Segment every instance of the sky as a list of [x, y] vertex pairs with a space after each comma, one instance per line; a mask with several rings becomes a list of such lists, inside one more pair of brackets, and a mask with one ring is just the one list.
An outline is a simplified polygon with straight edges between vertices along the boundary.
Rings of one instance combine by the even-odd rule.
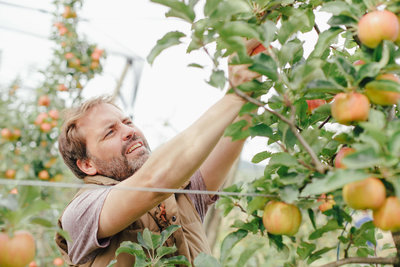
[[[106, 93], [112, 93], [125, 65], [126, 59], [124, 55], [137, 58], [144, 63], [143, 71], [139, 83], [138, 93], [134, 105], [130, 106], [128, 113], [132, 114], [135, 122], [146, 135], [150, 145], [153, 149], [165, 142], [186, 128], [223, 95], [222, 91], [205, 83], [210, 74], [211, 62], [204, 52], [193, 52], [186, 55], [187, 39], [185, 44], [170, 48], [162, 53], [151, 66], [144, 60], [158, 39], [169, 31], [179, 30], [190, 36], [190, 25], [178, 19], [165, 17], [166, 8], [146, 0], [135, 1], [131, 0], [86, 0], [81, 11], [78, 15], [89, 21], [80, 23], [78, 31], [87, 36], [88, 40], [109, 52], [102, 75], [96, 77], [84, 89], [84, 98]], [[30, 8], [55, 11], [51, 0], [0, 0], [0, 86], [4, 86], [18, 76], [23, 80], [24, 87], [34, 89], [39, 80], [38, 69], [43, 69], [48, 65], [54, 43], [47, 39], [51, 31], [52, 15], [28, 9], [6, 5], [10, 3]], [[250, 161], [253, 155], [266, 149], [266, 139], [262, 138], [248, 139], [241, 156], [243, 160]], [[132, 68], [128, 73], [121, 89], [127, 100], [131, 98], [134, 81]], [[301, 37], [311, 43], [305, 49], [306, 54], [310, 52], [317, 37], [311, 34]], [[207, 66], [205, 69], [192, 68], [186, 66], [194, 62]], [[320, 19], [327, 20], [323, 14]]]

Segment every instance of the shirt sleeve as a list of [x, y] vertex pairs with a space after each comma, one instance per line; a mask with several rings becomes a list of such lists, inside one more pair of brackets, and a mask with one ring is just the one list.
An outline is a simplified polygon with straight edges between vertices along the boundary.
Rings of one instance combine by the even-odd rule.
[[[202, 221], [203, 221], [207, 212], [209, 205], [213, 204], [214, 203], [219, 199], [218, 195], [214, 195], [213, 197], [207, 194], [188, 194], [192, 201]], [[199, 170], [190, 178], [190, 183], [187, 187], [187, 189], [192, 190], [207, 190], [205, 183], [200, 171]]]
[[99, 189], [85, 191], [70, 203], [64, 212], [61, 220], [63, 229], [68, 232], [71, 240], [67, 240], [68, 252], [68, 256], [74, 264], [82, 264], [95, 257], [98, 252], [98, 249], [109, 246], [111, 237], [99, 240], [97, 238], [99, 218], [104, 202], [111, 188], [101, 188]]

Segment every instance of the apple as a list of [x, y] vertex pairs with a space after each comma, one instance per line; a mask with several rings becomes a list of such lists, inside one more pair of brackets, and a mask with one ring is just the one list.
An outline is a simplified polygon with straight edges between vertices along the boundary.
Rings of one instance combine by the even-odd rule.
[[40, 124], [40, 130], [45, 133], [47, 133], [51, 131], [52, 127], [52, 125], [51, 124], [47, 122], [44, 122]]
[[69, 60], [75, 57], [75, 56], [72, 52], [68, 52], [64, 55], [65, 59]]
[[33, 261], [29, 263], [28, 267], [38, 267], [37, 263], [34, 261]]
[[302, 218], [300, 210], [296, 206], [292, 204], [288, 204], [284, 202], [276, 201], [269, 201], [264, 209], [263, 219], [263, 223], [267, 231], [272, 234], [279, 235], [286, 235], [290, 236], [294, 235], [298, 232], [301, 222]]
[[361, 42], [365, 45], [370, 48], [376, 48], [383, 40], [387, 40], [396, 41], [398, 37], [400, 28], [399, 21], [396, 15], [390, 11], [384, 10], [377, 10], [366, 14], [361, 18], [358, 24], [358, 36]]
[[16, 188], [14, 188], [9, 191], [10, 194], [14, 194], [17, 195], [18, 193], [18, 189]]
[[75, 11], [69, 6], [65, 6], [64, 8], [64, 12], [63, 12], [62, 16], [67, 19], [70, 18], [75, 18], [77, 15]]
[[348, 147], [342, 147], [336, 155], [334, 164], [336, 168], [344, 168], [342, 169], [348, 168], [342, 163], [342, 159], [347, 155], [355, 152], [355, 149]]
[[27, 231], [22, 230], [14, 233], [13, 237], [9, 237], [7, 233], [0, 233], [0, 267], [24, 267], [30, 263], [34, 259], [35, 255], [35, 241], [32, 235]]
[[60, 91], [68, 91], [68, 88], [63, 84], [59, 84], [57, 88], [59, 92]]
[[358, 209], [362, 210], [369, 209], [375, 210], [382, 206], [385, 200], [386, 196], [386, 192], [385, 187], [382, 181], [374, 177], [370, 177], [363, 180], [350, 183], [344, 186], [342, 192], [343, 198], [347, 205], [354, 209]]
[[16, 170], [14, 169], [7, 169], [5, 173], [5, 177], [9, 179], [14, 179], [16, 174]]
[[53, 265], [58, 266], [63, 266], [64, 262], [63, 259], [62, 259], [59, 257], [55, 258], [54, 257], [53, 264]]
[[0, 133], [3, 138], [7, 140], [10, 140], [12, 138], [12, 134], [11, 130], [7, 128], [3, 128], [1, 131], [1, 133]]
[[370, 105], [368, 98], [364, 95], [360, 93], [354, 92], [348, 93], [340, 93], [336, 94], [333, 101], [331, 105], [331, 112], [332, 116], [337, 122], [345, 125], [349, 125], [353, 122], [360, 121], [367, 121], [369, 113]]
[[38, 114], [38, 115], [35, 120], [34, 123], [34, 124], [38, 125], [42, 124], [45, 120], [46, 119], [48, 118], [48, 114], [43, 112], [43, 113]]
[[307, 112], [311, 114], [313, 110], [317, 108], [322, 105], [326, 104], [326, 100], [320, 99], [314, 99], [312, 100], [306, 100], [308, 107]]
[[358, 66], [366, 64], [365, 63], [365, 61], [361, 59], [360, 60], [356, 60], [353, 64], [354, 66]]
[[38, 174], [39, 179], [43, 180], [47, 180], [51, 177], [50, 176], [47, 170], [41, 170]]
[[328, 210], [332, 209], [333, 205], [337, 204], [336, 203], [334, 200], [333, 195], [330, 195], [326, 196], [326, 194], [322, 194], [318, 199], [318, 202], [322, 202], [319, 206], [319, 210], [322, 212], [324, 212]]
[[55, 109], [53, 109], [49, 111], [48, 114], [53, 120], [55, 120], [59, 119], [59, 111]]
[[50, 99], [48, 95], [43, 95], [39, 97], [38, 104], [40, 106], [49, 106], [50, 104]]
[[95, 48], [93, 53], [91, 54], [91, 58], [95, 61], [99, 61], [99, 60], [102, 55], [104, 51], [103, 49]]
[[[374, 87], [372, 83], [368, 83], [365, 87], [365, 93], [368, 97], [371, 102], [379, 105], [383, 105], [384, 106], [397, 104], [400, 99], [400, 93], [391, 91], [387, 91], [383, 90], [386, 88], [378, 88]], [[376, 80], [390, 80], [396, 82], [400, 84], [400, 80], [397, 76], [393, 74], [388, 73], [386, 74], [377, 75]]]
[[251, 56], [256, 55], [266, 50], [266, 49], [264, 45], [260, 43], [260, 44], [253, 49], [250, 53]]
[[379, 209], [373, 211], [373, 221], [375, 226], [383, 230], [391, 231], [393, 232], [400, 231], [400, 201], [397, 197], [391, 196], [386, 199], [383, 204]]

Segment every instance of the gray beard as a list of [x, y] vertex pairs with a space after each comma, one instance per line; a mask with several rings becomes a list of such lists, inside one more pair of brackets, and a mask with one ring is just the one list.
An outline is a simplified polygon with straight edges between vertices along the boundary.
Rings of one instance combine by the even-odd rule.
[[136, 159], [128, 160], [126, 155], [122, 155], [111, 160], [102, 160], [94, 156], [90, 157], [93, 161], [97, 168], [98, 174], [115, 179], [116, 180], [121, 181], [131, 176], [138, 170], [139, 170], [148, 158], [150, 153], [149, 150], [146, 150], [137, 155]]

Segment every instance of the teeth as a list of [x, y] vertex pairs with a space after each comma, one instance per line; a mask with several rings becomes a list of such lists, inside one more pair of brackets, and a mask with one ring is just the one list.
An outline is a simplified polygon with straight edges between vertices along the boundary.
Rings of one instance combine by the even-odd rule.
[[137, 148], [142, 146], [142, 144], [140, 143], [138, 143], [136, 144], [129, 148], [131, 149], [128, 150], [128, 155], [130, 153]]

